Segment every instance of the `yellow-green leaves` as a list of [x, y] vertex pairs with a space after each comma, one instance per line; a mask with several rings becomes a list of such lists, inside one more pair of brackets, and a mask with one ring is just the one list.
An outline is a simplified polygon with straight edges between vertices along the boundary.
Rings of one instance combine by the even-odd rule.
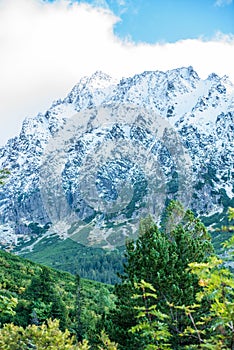
[[12, 298], [14, 297], [9, 298], [3, 295], [0, 295], [0, 314], [3, 316], [10, 315], [14, 315], [15, 313], [15, 311], [14, 310], [17, 305], [18, 301], [17, 298]]
[[168, 350], [172, 349], [169, 343], [171, 336], [169, 331], [168, 326], [164, 321], [170, 317], [157, 309], [157, 304], [150, 305], [149, 299], [157, 300], [157, 296], [155, 288], [151, 284], [142, 280], [137, 284], [135, 284], [136, 290], [140, 292], [138, 294], [134, 294], [133, 299], [138, 299], [139, 298], [143, 300], [143, 306], [135, 307], [138, 311], [138, 319], [140, 319], [140, 323], [130, 329], [130, 333], [138, 333], [142, 337], [148, 340], [145, 349], [150, 350], [157, 349]]
[[62, 332], [59, 328], [59, 320], [48, 320], [47, 324], [43, 324], [40, 326], [30, 325], [24, 329], [23, 327], [16, 326], [12, 324], [6, 324], [0, 331], [0, 348], [3, 350], [25, 350], [30, 348], [40, 350], [44, 350], [48, 349], [53, 350], [73, 350], [77, 349], [82, 350], [88, 350], [88, 347], [84, 347], [83, 345], [78, 346], [78, 347], [74, 345], [74, 338], [70, 337], [70, 333], [68, 331]]

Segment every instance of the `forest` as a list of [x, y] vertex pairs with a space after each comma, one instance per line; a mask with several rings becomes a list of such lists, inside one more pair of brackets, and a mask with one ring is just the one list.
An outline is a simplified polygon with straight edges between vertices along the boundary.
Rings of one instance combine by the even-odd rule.
[[[211, 237], [201, 220], [189, 210], [184, 210], [180, 203], [171, 201], [158, 227], [150, 216], [141, 221], [137, 240], [126, 241], [125, 257], [122, 269], [114, 286], [81, 278], [79, 274], [72, 274], [54, 269], [0, 250], [1, 271], [0, 276], [0, 348], [4, 350], [42, 349], [78, 349], [82, 350], [89, 349], [129, 350], [144, 349], [215, 349], [234, 349], [234, 293], [233, 260], [234, 235], [222, 244], [223, 250], [217, 255], [212, 244]], [[234, 208], [228, 208], [229, 226], [221, 229], [233, 233]]]

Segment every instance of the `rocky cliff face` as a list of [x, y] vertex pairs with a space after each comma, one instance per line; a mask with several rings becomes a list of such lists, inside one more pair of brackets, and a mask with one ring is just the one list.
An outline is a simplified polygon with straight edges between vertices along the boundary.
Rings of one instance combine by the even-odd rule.
[[177, 198], [201, 215], [209, 217], [212, 225], [212, 215], [221, 220], [227, 206], [233, 205], [234, 113], [234, 85], [225, 77], [221, 78], [212, 73], [206, 80], [201, 80], [191, 66], [164, 72], [146, 72], [117, 82], [107, 75], [100, 72], [84, 78], [76, 85], [65, 99], [54, 102], [45, 114], [39, 114], [33, 118], [24, 119], [20, 135], [10, 140], [0, 151], [1, 166], [9, 169], [11, 174], [4, 187], [0, 188], [0, 246], [18, 245], [41, 236], [56, 233], [63, 237], [69, 236], [79, 242], [89, 245], [111, 247], [123, 244], [127, 236], [134, 236], [139, 218], [149, 213], [158, 219], [168, 198]]

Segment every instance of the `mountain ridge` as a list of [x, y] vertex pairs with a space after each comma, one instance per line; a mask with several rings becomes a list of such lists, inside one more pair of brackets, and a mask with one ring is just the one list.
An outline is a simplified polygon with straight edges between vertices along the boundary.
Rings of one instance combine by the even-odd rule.
[[[146, 196], [135, 186], [137, 182], [144, 187], [145, 180], [150, 182], [141, 166], [133, 171], [133, 160], [122, 159], [121, 167], [116, 163], [111, 164], [111, 172], [104, 166], [101, 171], [106, 177], [99, 175], [98, 186], [99, 196], [113, 201], [115, 197], [116, 175], [123, 179], [128, 179], [127, 172], [135, 171], [132, 182], [134, 190], [134, 200], [129, 203], [133, 206], [123, 213], [102, 218], [102, 214], [90, 208], [77, 194], [78, 184], [71, 181], [72, 178], [77, 179], [81, 161], [93, 147], [98, 152], [97, 143], [108, 143], [111, 139], [116, 142], [120, 138], [138, 147], [148, 147], [154, 135], [139, 124], [129, 124], [118, 123], [118, 118], [109, 120], [114, 124], [109, 128], [94, 128], [95, 120], [98, 121], [98, 110], [102, 108], [115, 118], [114, 111], [119, 109], [121, 105], [131, 106], [142, 111], [146, 110], [145, 123], [152, 110], [153, 115], [160, 115], [166, 126], [170, 124], [174, 136], [179, 135], [180, 143], [191, 159], [191, 167], [195, 181], [191, 205], [198, 215], [210, 216], [224, 214], [233, 199], [233, 183], [234, 95], [234, 86], [226, 76], [220, 78], [215, 73], [211, 73], [206, 80], [201, 79], [191, 66], [174, 69], [164, 72], [159, 71], [145, 72], [117, 81], [106, 74], [98, 71], [91, 76], [82, 78], [65, 98], [55, 101], [45, 113], [24, 120], [19, 136], [9, 140], [6, 145], [0, 149], [1, 164], [12, 172], [4, 187], [0, 189], [0, 239], [2, 247], [8, 247], [37, 238], [51, 221], [40, 191], [38, 176], [44, 154], [49, 142], [67, 128], [68, 122], [75, 115], [82, 116], [83, 111], [93, 115], [90, 129], [82, 137], [70, 144], [68, 160], [63, 170], [63, 184], [68, 204], [74, 212], [83, 211], [79, 218], [88, 226], [89, 232], [84, 232], [84, 224], [81, 229], [82, 234], [76, 232], [77, 227], [70, 227], [75, 240], [86, 245], [93, 244], [110, 248], [123, 243], [127, 236], [134, 237], [133, 228], [129, 226], [129, 230], [125, 231], [124, 220], [129, 222], [134, 216], [139, 219], [138, 207]], [[176, 184], [172, 181], [176, 174], [170, 148], [161, 138], [152, 154], [159, 167], [158, 174], [166, 177], [169, 197], [174, 198]], [[110, 227], [117, 218], [122, 225], [120, 229]], [[37, 223], [38, 233], [32, 230], [32, 223]], [[94, 229], [97, 233], [91, 239]]]

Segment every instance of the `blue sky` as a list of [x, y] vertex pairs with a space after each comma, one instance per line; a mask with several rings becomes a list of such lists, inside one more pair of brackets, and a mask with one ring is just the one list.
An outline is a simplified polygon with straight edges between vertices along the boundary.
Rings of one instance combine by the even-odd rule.
[[234, 3], [230, 0], [173, 0], [118, 0], [95, 1], [89, 0], [88, 3], [105, 7], [109, 7], [113, 12], [121, 18], [121, 22], [115, 25], [115, 33], [122, 38], [127, 37], [136, 42], [142, 41], [150, 43], [161, 42], [174, 42], [181, 39], [196, 38], [201, 36], [207, 39], [212, 38], [216, 32], [220, 32], [228, 34], [234, 34]]
[[81, 77], [93, 74], [96, 70], [100, 70], [118, 79], [151, 70], [160, 70], [164, 71], [175, 68], [192, 66], [203, 80], [213, 71], [220, 76], [228, 75], [234, 83], [234, 0], [85, 0], [0, 0], [0, 112], [1, 124], [5, 127], [0, 129], [0, 146], [19, 132], [24, 118], [47, 110], [53, 101], [66, 95]]
[[[137, 42], [145, 42], [149, 43], [164, 42], [173, 42], [183, 39], [203, 37], [205, 39], [210, 39], [218, 32], [229, 34], [234, 34], [234, 4], [232, 0], [138, 0], [95, 0], [79, 1], [75, 0], [72, 2], [83, 3], [88, 3], [97, 7], [108, 8], [122, 20], [114, 26], [114, 33], [123, 39], [127, 38]], [[50, 0], [52, 2], [57, 0]]]

